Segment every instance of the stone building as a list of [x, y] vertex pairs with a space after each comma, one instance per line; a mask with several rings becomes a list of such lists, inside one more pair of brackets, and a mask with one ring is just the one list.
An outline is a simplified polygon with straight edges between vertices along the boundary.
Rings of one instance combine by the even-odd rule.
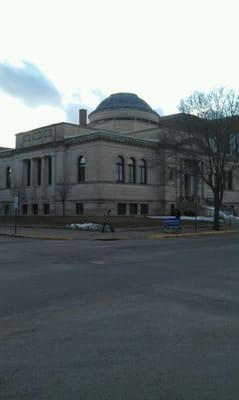
[[[92, 215], [101, 215], [110, 207], [113, 215], [141, 215], [170, 214], [175, 207], [194, 208], [195, 197], [201, 206], [212, 197], [208, 188], [199, 180], [195, 186], [194, 176], [189, 172], [180, 177], [171, 166], [178, 162], [186, 163], [191, 160], [175, 160], [174, 155], [170, 158], [160, 146], [160, 139], [169, 133], [176, 134], [183, 114], [178, 114], [161, 117], [144, 101], [134, 94], [128, 93], [119, 93], [108, 96], [87, 118], [87, 110], [80, 110], [79, 114], [80, 118], [79, 125], [63, 122], [16, 134], [16, 149], [0, 148], [0, 215], [14, 214], [13, 203], [14, 196], [18, 195], [20, 212], [24, 215]], [[225, 193], [224, 203], [239, 206], [239, 183], [237, 175], [233, 177]]]

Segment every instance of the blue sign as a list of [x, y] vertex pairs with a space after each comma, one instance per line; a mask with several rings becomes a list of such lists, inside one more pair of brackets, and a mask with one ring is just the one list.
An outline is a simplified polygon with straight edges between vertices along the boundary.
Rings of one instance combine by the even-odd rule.
[[175, 226], [173, 227], [177, 226], [180, 226], [180, 219], [178, 218], [174, 218], [172, 219], [166, 219], [166, 221], [165, 221], [167, 226]]
[[173, 217], [169, 217], [164, 220], [164, 224], [165, 228], [167, 228], [171, 230], [177, 230], [181, 229], [181, 222], [180, 218]]

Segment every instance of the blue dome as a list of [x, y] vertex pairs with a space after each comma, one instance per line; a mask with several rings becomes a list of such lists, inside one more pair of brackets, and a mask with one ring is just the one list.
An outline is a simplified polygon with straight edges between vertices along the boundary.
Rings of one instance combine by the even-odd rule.
[[115, 93], [117, 94], [113, 94], [101, 102], [98, 106], [94, 112], [123, 108], [129, 108], [147, 112], [154, 112], [150, 106], [143, 100], [136, 95], [137, 94], [129, 93]]

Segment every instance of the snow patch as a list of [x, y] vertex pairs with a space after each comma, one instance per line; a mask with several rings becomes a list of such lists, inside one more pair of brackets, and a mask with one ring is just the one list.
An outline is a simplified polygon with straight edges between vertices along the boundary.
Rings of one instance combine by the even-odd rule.
[[[181, 220], [190, 221], [195, 221], [195, 218], [197, 218], [197, 221], [206, 221], [211, 222], [213, 221], [213, 217], [209, 216], [196, 216], [198, 217], [192, 216], [186, 216], [182, 215], [181, 218]], [[167, 219], [174, 218], [176, 217], [168, 216], [150, 216], [147, 218], [160, 219], [162, 220]]]
[[102, 229], [102, 225], [98, 224], [91, 223], [75, 224], [74, 223], [72, 224], [67, 225], [69, 228], [74, 229], [90, 231], [100, 231], [98, 230]]

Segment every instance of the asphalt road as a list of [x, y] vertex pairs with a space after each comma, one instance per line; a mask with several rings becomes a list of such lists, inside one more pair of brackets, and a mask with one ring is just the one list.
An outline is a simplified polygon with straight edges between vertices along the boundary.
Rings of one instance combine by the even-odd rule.
[[81, 400], [202, 400], [238, 400], [239, 396], [239, 235], [230, 236], [187, 239], [114, 241], [107, 242], [93, 241], [46, 241], [23, 239], [0, 238], [0, 400], [46, 400], [76, 399]]

